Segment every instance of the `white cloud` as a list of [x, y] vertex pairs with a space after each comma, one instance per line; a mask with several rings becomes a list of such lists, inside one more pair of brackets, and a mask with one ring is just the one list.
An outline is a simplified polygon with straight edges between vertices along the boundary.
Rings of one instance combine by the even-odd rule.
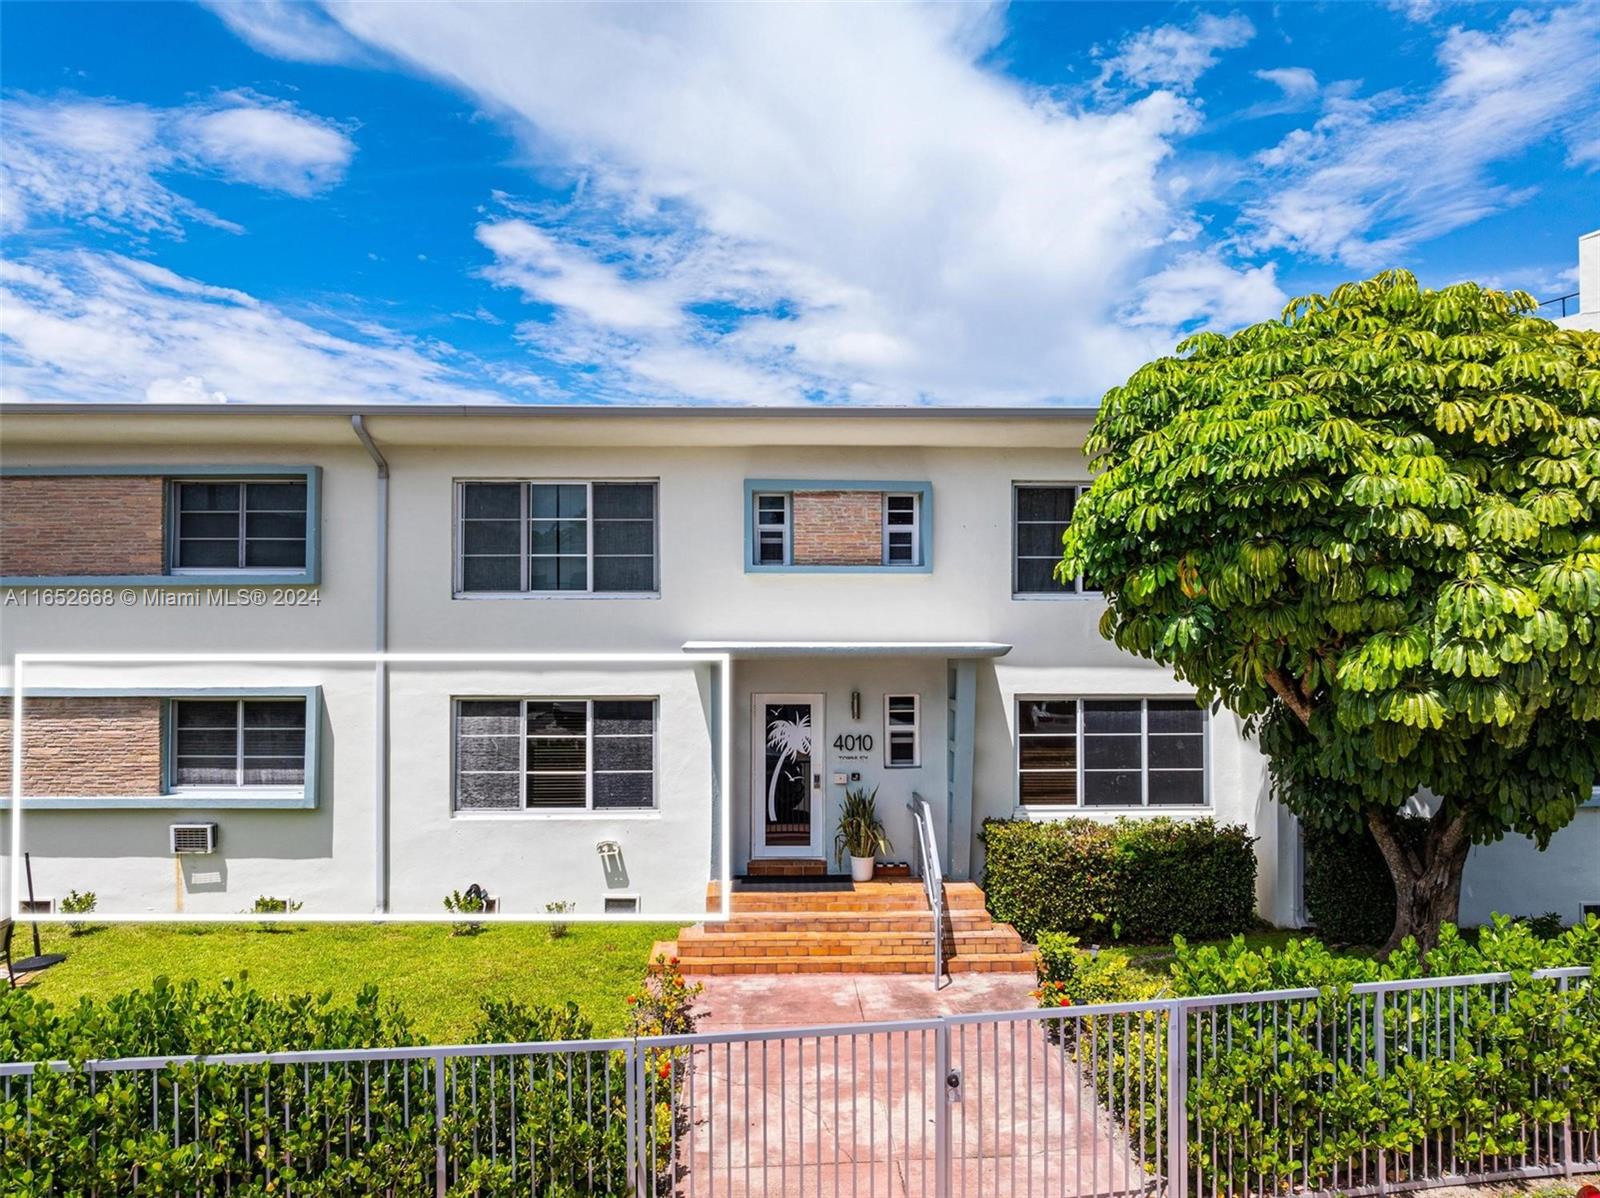
[[[994, 12], [956, 6], [432, 5], [341, 5], [332, 10], [352, 35], [464, 90], [518, 133], [532, 164], [548, 178], [566, 172], [574, 199], [560, 210], [529, 212], [507, 206], [483, 219], [477, 235], [494, 256], [486, 277], [554, 310], [519, 325], [519, 334], [536, 352], [586, 367], [585, 381], [607, 397], [788, 399], [822, 396], [902, 401], [1014, 402], [1093, 395], [1169, 344], [1169, 330], [1125, 327], [1115, 314], [1174, 236], [1192, 236], [1190, 213], [1177, 209], [1161, 176], [1176, 139], [1196, 128], [1196, 108], [1168, 90], [1086, 111], [1028, 89], [982, 65], [997, 33]], [[1248, 32], [1240, 18], [1199, 21], [1200, 39], [1231, 45]]]
[[4, 397], [9, 401], [244, 402], [374, 404], [423, 400], [443, 402], [494, 402], [504, 397], [465, 382], [464, 364], [447, 360], [440, 351], [383, 330], [380, 338], [343, 336], [319, 328], [236, 290], [211, 286], [153, 265], [115, 255], [80, 252], [68, 255], [38, 255], [27, 261], [0, 261], [0, 345], [6, 361]]
[[1314, 73], [1310, 69], [1301, 67], [1287, 67], [1255, 71], [1256, 77], [1279, 88], [1285, 101], [1302, 101], [1315, 97], [1319, 89], [1318, 82]]
[[616, 268], [594, 260], [577, 248], [565, 245], [526, 220], [513, 219], [479, 225], [476, 238], [496, 255], [496, 264], [484, 272], [495, 283], [521, 290], [528, 298], [571, 311], [598, 326], [626, 330], [667, 329], [682, 324], [682, 313], [659, 281], [629, 283]]
[[1126, 315], [1133, 324], [1172, 328], [1188, 328], [1198, 325], [1231, 328], [1277, 316], [1288, 299], [1277, 284], [1274, 264], [1242, 269], [1227, 264], [1216, 250], [1185, 254], [1140, 285], [1138, 302]]
[[1368, 269], [1389, 264], [1412, 246], [1528, 200], [1536, 191], [1496, 182], [1492, 168], [1551, 138], [1566, 138], [1571, 159], [1581, 162], [1600, 116], [1600, 6], [1584, 5], [1515, 13], [1494, 32], [1453, 29], [1446, 34], [1437, 53], [1445, 76], [1433, 91], [1420, 97], [1392, 92], [1365, 98], [1331, 93], [1314, 127], [1297, 130], [1258, 157], [1260, 198], [1244, 207], [1242, 223], [1245, 246], [1258, 252], [1285, 250]]
[[286, 60], [325, 64], [357, 61], [361, 56], [360, 46], [314, 5], [296, 0], [203, 0], [204, 5], [213, 11], [233, 32], [262, 53]]
[[5, 154], [0, 159], [0, 225], [13, 231], [41, 218], [80, 220], [99, 228], [181, 237], [185, 223], [199, 222], [238, 232], [239, 226], [191, 202], [164, 181], [176, 175], [215, 172], [223, 178], [304, 197], [339, 182], [356, 147], [338, 127], [286, 105], [273, 104], [242, 93], [182, 108], [161, 109], [109, 100], [39, 98], [20, 94], [6, 100]]
[[193, 155], [231, 179], [305, 198], [339, 183], [356, 147], [341, 129], [282, 107], [233, 106], [187, 115], [181, 122], [185, 146]]
[[1254, 25], [1241, 14], [1218, 15], [1203, 12], [1188, 26], [1164, 25], [1140, 30], [1119, 43], [1114, 54], [1103, 57], [1100, 83], [1105, 84], [1118, 77], [1134, 87], [1169, 87], [1182, 91], [1191, 90], [1202, 75], [1217, 64], [1219, 52], [1246, 45], [1255, 35]]

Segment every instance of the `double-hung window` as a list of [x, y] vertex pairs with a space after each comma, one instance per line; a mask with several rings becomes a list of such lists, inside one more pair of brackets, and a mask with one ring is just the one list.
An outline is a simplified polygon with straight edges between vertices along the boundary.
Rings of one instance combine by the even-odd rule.
[[889, 767], [914, 767], [919, 765], [920, 704], [918, 696], [913, 694], [885, 695], [885, 764]]
[[883, 496], [883, 563], [890, 566], [915, 566], [921, 564], [919, 496], [914, 493], [898, 494], [893, 493]]
[[171, 535], [170, 557], [172, 572], [232, 570], [236, 571], [306, 569], [308, 485], [302, 480], [262, 479], [258, 480], [176, 480], [170, 484]]
[[598, 699], [562, 698], [558, 699], [459, 699], [455, 705], [455, 806], [458, 811], [562, 811], [650, 809], [655, 802], [656, 702], [654, 698]]
[[656, 483], [648, 481], [474, 482], [460, 483], [457, 588], [461, 594], [637, 594], [657, 591], [656, 544]]
[[1022, 806], [1145, 807], [1196, 807], [1206, 805], [1206, 712], [1189, 699], [1079, 699], [1043, 697], [1017, 700], [1018, 796]]
[[1062, 538], [1071, 520], [1075, 504], [1087, 487], [1073, 484], [1029, 484], [1014, 484], [1013, 596], [1029, 596], [1098, 593], [1084, 586], [1081, 577], [1063, 583], [1056, 577], [1055, 569], [1062, 559]]
[[305, 699], [182, 699], [171, 703], [171, 756], [170, 779], [173, 788], [296, 788], [305, 786], [307, 707]]
[[758, 565], [782, 565], [791, 562], [791, 496], [783, 493], [763, 493], [754, 496], [755, 510], [754, 514], [755, 526], [754, 563]]

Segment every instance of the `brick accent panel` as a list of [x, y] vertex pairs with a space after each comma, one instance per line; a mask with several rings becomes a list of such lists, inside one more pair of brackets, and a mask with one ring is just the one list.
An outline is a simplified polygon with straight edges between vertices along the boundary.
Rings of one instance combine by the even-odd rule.
[[[161, 699], [157, 697], [84, 697], [27, 698], [23, 734], [24, 795], [31, 797], [58, 796], [153, 796], [162, 793], [161, 748]], [[0, 793], [11, 793], [12, 699], [3, 698], [0, 707]]]
[[883, 557], [883, 493], [874, 491], [798, 491], [792, 495], [792, 562], [797, 565], [881, 565]]
[[152, 476], [14, 476], [0, 478], [0, 575], [24, 577], [57, 576], [144, 575], [162, 574], [164, 566], [164, 479]]

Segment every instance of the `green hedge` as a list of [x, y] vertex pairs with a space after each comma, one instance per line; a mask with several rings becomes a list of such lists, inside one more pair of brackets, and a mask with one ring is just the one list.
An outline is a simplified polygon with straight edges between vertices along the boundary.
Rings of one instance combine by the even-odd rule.
[[[90, 1058], [401, 1047], [417, 1043], [403, 1012], [366, 986], [348, 1006], [322, 997], [265, 995], [243, 982], [204, 988], [192, 980], [176, 987], [161, 977], [150, 989], [60, 1008], [21, 989], [0, 993], [0, 1061], [67, 1062], [0, 1089], [0, 1193], [22, 1195], [187, 1195], [221, 1193], [262, 1196], [434, 1198], [437, 1136], [446, 1142], [451, 1198], [493, 1198], [500, 1195], [610, 1195], [628, 1188], [627, 1072], [621, 1052], [595, 1050], [500, 1061], [492, 1073], [486, 1062], [460, 1058], [445, 1073], [446, 1111], [442, 1124], [435, 1114], [435, 1062], [426, 1056], [369, 1065], [171, 1065], [159, 1071], [88, 1074], [75, 1066]], [[572, 1003], [559, 1010], [485, 998], [469, 1043], [550, 1042], [592, 1038], [592, 1027]], [[693, 1030], [690, 1005], [698, 988], [685, 985], [675, 966], [661, 962], [629, 1002], [635, 1031]], [[683, 1114], [675, 1099], [682, 1074], [681, 1050], [651, 1050], [648, 1060], [659, 1191], [669, 1185], [667, 1152]], [[530, 1191], [529, 1152], [535, 1150], [539, 1177]]]
[[1029, 941], [1048, 931], [1070, 932], [1090, 941], [1157, 942], [1179, 933], [1197, 939], [1223, 937], [1249, 928], [1254, 919], [1256, 863], [1252, 839], [1243, 825], [1219, 825], [1209, 819], [1188, 821], [1154, 818], [1100, 822], [1083, 819], [1052, 821], [988, 820], [982, 830], [986, 859], [983, 883], [992, 915], [1015, 926]]
[[[1396, 901], [1392, 877], [1375, 841], [1365, 828], [1359, 833], [1306, 828], [1304, 894], [1308, 914], [1319, 936], [1330, 943], [1382, 944], [1395, 926]], [[1426, 833], [1427, 821], [1419, 817], [1401, 822], [1401, 835], [1418, 840]]]
[[[1410, 941], [1386, 961], [1335, 953], [1316, 940], [1294, 940], [1281, 949], [1250, 949], [1240, 937], [1227, 946], [1192, 947], [1176, 938], [1169, 992], [1183, 996], [1316, 988], [1319, 997], [1194, 1010], [1189, 1018], [1188, 1143], [1191, 1193], [1335, 1192], [1376, 1183], [1380, 1147], [1389, 1185], [1398, 1185], [1437, 1170], [1440, 1144], [1473, 1172], [1538, 1162], [1569, 1126], [1575, 1137], [1600, 1127], [1600, 987], [1593, 978], [1533, 979], [1534, 969], [1568, 966], [1600, 967], [1600, 918], [1545, 941], [1523, 924], [1498, 915], [1472, 942], [1445, 924], [1439, 946], [1423, 958]], [[1085, 1016], [1061, 1021], [1057, 1036], [1073, 1047], [1102, 1100], [1151, 1160], [1165, 1159], [1155, 1131], [1165, 1110], [1166, 1020], [1161, 1012], [1128, 1017]], [[1383, 1005], [1384, 1064], [1376, 1052], [1377, 1005], [1372, 997], [1350, 993], [1353, 983], [1508, 972], [1510, 982], [1392, 994]], [[1082, 1020], [1099, 1020], [1099, 1036], [1088, 1035]]]

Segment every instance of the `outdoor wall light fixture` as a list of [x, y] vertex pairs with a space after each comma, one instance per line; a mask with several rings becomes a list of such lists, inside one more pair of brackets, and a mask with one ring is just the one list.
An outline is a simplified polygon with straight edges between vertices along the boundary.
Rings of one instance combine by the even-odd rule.
[[596, 846], [598, 854], [604, 859], [619, 859], [621, 855], [620, 844], [612, 839], [598, 842]]
[[850, 703], [851, 715], [852, 720], [859, 721], [861, 717], [861, 694], [859, 690], [852, 690]]

